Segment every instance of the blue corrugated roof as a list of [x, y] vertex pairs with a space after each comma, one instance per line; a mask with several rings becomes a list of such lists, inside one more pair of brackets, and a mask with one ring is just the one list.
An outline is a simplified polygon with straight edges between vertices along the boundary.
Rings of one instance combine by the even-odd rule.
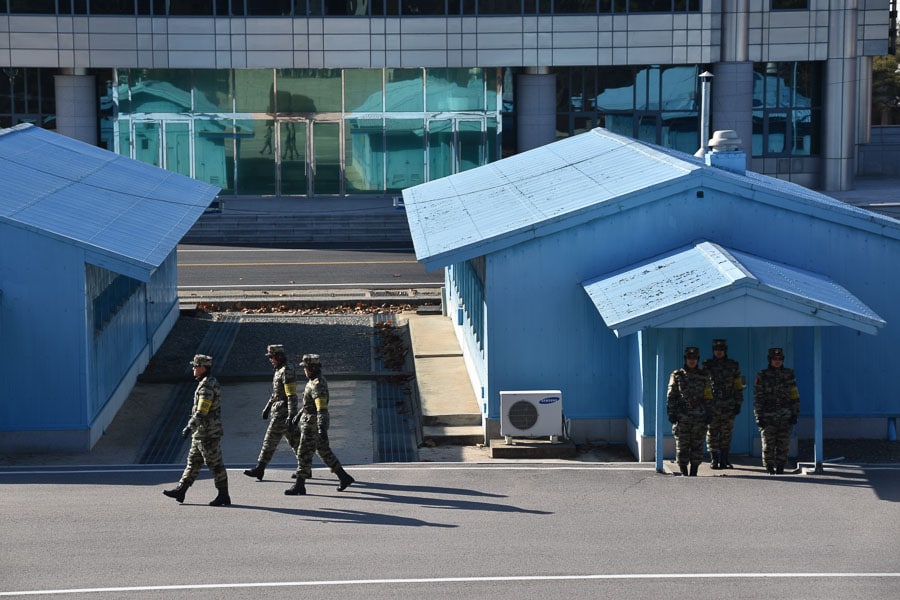
[[29, 125], [21, 125], [0, 131], [0, 178], [4, 183], [4, 192], [0, 196], [0, 219], [8, 223], [67, 240], [86, 249], [100, 260], [119, 265], [122, 273], [144, 280], [164, 261], [218, 193], [219, 188]]
[[887, 323], [850, 292], [827, 277], [704, 241], [587, 281], [582, 284], [607, 326], [621, 337], [648, 327], [684, 327], [694, 325], [694, 320], [702, 320], [705, 326], [734, 327], [774, 325], [842, 325], [872, 334]]
[[880, 231], [900, 237], [900, 227], [896, 220], [854, 207], [799, 185], [750, 172], [740, 174], [704, 164], [703, 160], [681, 152], [652, 145], [599, 128], [483, 166], [403, 190], [404, 202], [417, 258], [430, 269], [472, 258], [618, 210], [628, 203], [651, 202], [655, 197], [668, 196], [693, 186], [727, 185], [731, 194], [752, 196], [758, 201], [776, 203], [785, 210], [791, 207], [826, 218], [871, 223]]

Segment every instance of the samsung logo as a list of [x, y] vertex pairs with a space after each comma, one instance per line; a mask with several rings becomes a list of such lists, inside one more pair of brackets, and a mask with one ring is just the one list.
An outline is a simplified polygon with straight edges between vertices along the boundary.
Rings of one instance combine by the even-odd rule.
[[546, 397], [539, 400], [539, 404], [551, 404], [560, 401], [560, 397]]

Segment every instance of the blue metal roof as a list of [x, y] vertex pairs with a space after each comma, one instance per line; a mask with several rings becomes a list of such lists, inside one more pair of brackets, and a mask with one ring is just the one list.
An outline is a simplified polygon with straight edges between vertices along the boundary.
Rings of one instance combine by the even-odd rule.
[[839, 325], [873, 334], [887, 323], [850, 292], [827, 277], [745, 253], [726, 249], [716, 244], [704, 241], [587, 281], [582, 285], [608, 327], [620, 338], [645, 328], [698, 327], [794, 326]]
[[21, 125], [0, 131], [0, 178], [4, 183], [4, 192], [0, 196], [0, 221], [69, 241], [88, 250], [88, 259], [118, 272], [144, 280], [164, 261], [218, 193], [219, 188], [29, 125]]
[[417, 257], [429, 270], [476, 257], [645, 202], [697, 186], [721, 187], [736, 196], [742, 195], [789, 210], [801, 210], [820, 218], [863, 223], [882, 234], [900, 237], [900, 225], [896, 220], [845, 204], [833, 198], [795, 184], [751, 172], [737, 173], [705, 164], [703, 160], [681, 152], [652, 145], [598, 128], [474, 169], [403, 190], [404, 204]]

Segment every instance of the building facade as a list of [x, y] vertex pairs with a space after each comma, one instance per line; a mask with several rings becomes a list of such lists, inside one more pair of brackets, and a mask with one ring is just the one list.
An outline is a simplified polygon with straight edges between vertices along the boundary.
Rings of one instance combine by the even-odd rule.
[[[203, 0], [0, 0], [0, 127], [27, 121], [220, 187], [223, 196], [250, 200], [263, 197], [281, 199], [286, 210], [299, 210], [313, 200], [331, 207], [385, 207], [405, 188], [453, 174], [600, 126], [629, 137], [692, 153], [701, 147], [701, 131], [734, 129], [746, 143], [749, 169], [822, 190], [849, 189], [857, 169], [857, 148], [868, 136], [871, 57], [888, 52], [890, 0], [765, 0]], [[707, 112], [703, 110], [701, 74], [712, 74]]]

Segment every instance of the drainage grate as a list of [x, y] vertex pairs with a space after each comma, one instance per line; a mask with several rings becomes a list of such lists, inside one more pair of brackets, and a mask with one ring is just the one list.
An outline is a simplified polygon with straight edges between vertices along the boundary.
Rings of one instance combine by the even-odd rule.
[[[414, 462], [418, 460], [415, 431], [416, 423], [409, 401], [409, 396], [405, 392], [405, 384], [392, 381], [388, 378], [380, 378], [376, 383], [375, 433], [377, 458], [378, 462]], [[373, 349], [374, 371], [387, 375], [393, 372], [385, 367], [384, 362]], [[374, 324], [396, 324], [396, 315], [374, 315]], [[373, 336], [373, 343], [378, 336]]]
[[[186, 381], [175, 386], [168, 401], [166, 409], [162, 411], [144, 444], [140, 453], [138, 463], [143, 464], [171, 464], [181, 460], [187, 441], [182, 437], [181, 432], [187, 422], [193, 402], [193, 396], [196, 386], [192, 381]], [[214, 376], [217, 367], [224, 364], [240, 325], [240, 315], [226, 314], [222, 321], [214, 322], [199, 345], [197, 353], [215, 356]], [[190, 370], [185, 366], [185, 379], [190, 380]], [[190, 361], [186, 356], [185, 365]]]

